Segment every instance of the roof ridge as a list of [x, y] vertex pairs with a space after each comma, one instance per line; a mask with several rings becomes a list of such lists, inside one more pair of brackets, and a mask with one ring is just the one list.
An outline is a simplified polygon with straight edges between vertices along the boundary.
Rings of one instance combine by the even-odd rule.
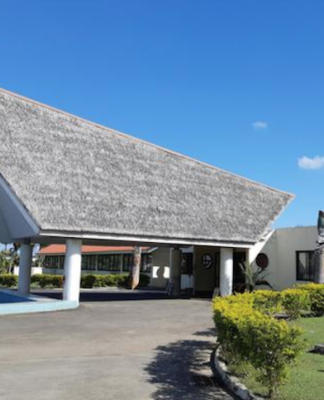
[[68, 117], [73, 118], [82, 122], [110, 132], [110, 133], [130, 139], [136, 142], [140, 142], [163, 151], [169, 154], [173, 155], [192, 161], [209, 168], [215, 170], [222, 172], [234, 177], [239, 178], [245, 181], [257, 186], [266, 188], [270, 190], [288, 195], [294, 199], [295, 195], [286, 191], [274, 188], [266, 184], [264, 184], [220, 168], [206, 162], [201, 161], [186, 155], [166, 148], [147, 141], [119, 131], [108, 127], [98, 123], [91, 121], [79, 116], [72, 114], [68, 112], [40, 102], [0, 87], [0, 92], [4, 93], [7, 95], [15, 97], [28, 103], [31, 103], [54, 112], [64, 115]]

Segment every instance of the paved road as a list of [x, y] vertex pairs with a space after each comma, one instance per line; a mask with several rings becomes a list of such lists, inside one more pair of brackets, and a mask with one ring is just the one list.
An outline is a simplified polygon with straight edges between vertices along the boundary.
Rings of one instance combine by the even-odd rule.
[[210, 377], [209, 359], [214, 341], [209, 301], [201, 300], [160, 300], [93, 302], [83, 302], [78, 310], [43, 314], [8, 316], [0, 317], [0, 400], [6, 400], [155, 400], [199, 400], [232, 399]]

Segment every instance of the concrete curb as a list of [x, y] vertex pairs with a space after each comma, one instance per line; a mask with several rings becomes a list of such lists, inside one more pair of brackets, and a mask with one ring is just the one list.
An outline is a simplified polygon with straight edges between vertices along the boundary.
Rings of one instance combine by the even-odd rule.
[[213, 352], [211, 356], [211, 361], [212, 371], [215, 377], [216, 377], [220, 380], [230, 393], [234, 394], [238, 399], [243, 400], [265, 400], [263, 397], [257, 396], [253, 394], [248, 390], [246, 386], [241, 383], [238, 378], [234, 377], [229, 374], [228, 369], [225, 363], [219, 359], [220, 351], [220, 346], [218, 346]]
[[9, 315], [31, 313], [37, 313], [58, 311], [75, 309], [79, 306], [79, 302], [77, 301], [55, 300], [35, 295], [22, 296], [20, 294], [10, 290], [0, 290], [0, 292], [3, 292], [16, 298], [21, 298], [22, 302], [4, 303], [0, 304], [0, 316], [5, 315]]

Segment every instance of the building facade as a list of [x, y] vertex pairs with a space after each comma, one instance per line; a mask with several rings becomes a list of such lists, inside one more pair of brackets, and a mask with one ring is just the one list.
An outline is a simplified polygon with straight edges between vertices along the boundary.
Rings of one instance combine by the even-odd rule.
[[[314, 280], [314, 268], [313, 257], [317, 236], [317, 230], [316, 226], [278, 229], [272, 232], [252, 250], [253, 263], [263, 269], [267, 279], [275, 290], [281, 290], [305, 282], [310, 282]], [[197, 296], [209, 296], [220, 287], [220, 248], [207, 246], [192, 246], [181, 249], [182, 256], [181, 267], [181, 290], [191, 289]], [[133, 263], [133, 247], [118, 247], [82, 246], [82, 274], [128, 273]], [[150, 276], [150, 285], [156, 288], [165, 289], [170, 279], [170, 247], [146, 247], [142, 249], [141, 266], [141, 272]], [[65, 245], [51, 245], [41, 249], [43, 273], [63, 274]], [[244, 275], [241, 268], [251, 255], [243, 249], [234, 249], [233, 256], [233, 291], [244, 283]]]

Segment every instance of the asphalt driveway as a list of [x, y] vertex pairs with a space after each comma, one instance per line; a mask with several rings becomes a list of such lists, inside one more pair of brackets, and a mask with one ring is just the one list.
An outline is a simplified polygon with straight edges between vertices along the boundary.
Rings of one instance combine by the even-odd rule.
[[137, 400], [197, 400], [232, 399], [217, 384], [211, 377], [209, 359], [214, 341], [214, 335], [211, 315], [210, 302], [202, 300], [131, 299], [101, 302], [95, 301], [83, 302], [78, 310], [43, 314], [8, 316], [0, 317], [0, 398], [4, 400]]

